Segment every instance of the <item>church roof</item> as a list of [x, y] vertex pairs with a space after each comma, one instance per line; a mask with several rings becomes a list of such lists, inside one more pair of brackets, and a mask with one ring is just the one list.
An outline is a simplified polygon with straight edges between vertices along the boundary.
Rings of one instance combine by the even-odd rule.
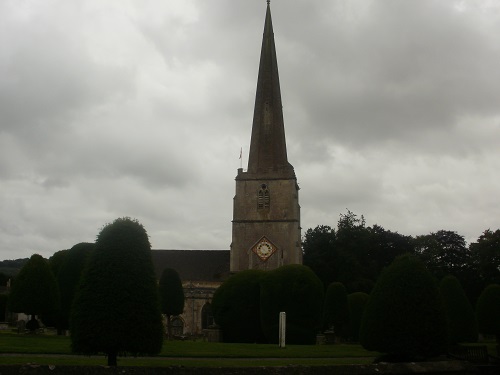
[[287, 156], [283, 115], [278, 70], [275, 45], [270, 6], [268, 1], [265, 21], [261, 51], [253, 121], [248, 167], [248, 173], [255, 174], [261, 174], [272, 173], [276, 176], [280, 172], [284, 172], [287, 177], [294, 177], [293, 167], [288, 163]]
[[229, 274], [230, 254], [229, 250], [152, 250], [152, 258], [157, 278], [159, 279], [162, 273], [165, 268], [171, 268], [177, 271], [182, 281], [223, 281]]

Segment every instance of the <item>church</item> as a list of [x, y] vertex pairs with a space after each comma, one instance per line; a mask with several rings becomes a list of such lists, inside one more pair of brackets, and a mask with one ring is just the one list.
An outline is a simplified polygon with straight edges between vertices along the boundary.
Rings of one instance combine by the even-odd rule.
[[249, 269], [271, 270], [287, 264], [302, 264], [300, 209], [298, 197], [299, 188], [293, 166], [288, 161], [276, 51], [271, 15], [270, 4], [268, 0], [262, 41], [247, 171], [238, 168], [236, 178], [236, 191], [233, 203], [232, 240], [229, 250], [152, 250], [154, 266], [158, 279], [165, 268], [173, 268], [178, 272], [182, 281], [186, 300], [183, 314], [172, 321], [174, 335], [199, 335], [213, 323], [213, 319], [210, 302], [217, 287], [232, 274]]

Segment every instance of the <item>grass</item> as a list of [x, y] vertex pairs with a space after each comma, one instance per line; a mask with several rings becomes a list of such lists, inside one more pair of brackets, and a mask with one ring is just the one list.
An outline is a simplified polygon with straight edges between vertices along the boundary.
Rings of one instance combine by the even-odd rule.
[[[358, 345], [348, 345], [344, 344], [311, 346], [305, 345], [290, 345], [282, 349], [276, 345], [211, 343], [202, 341], [165, 341], [161, 353], [156, 357], [119, 357], [119, 366], [162, 366], [215, 367], [219, 366], [230, 367], [263, 366], [365, 364], [371, 363], [377, 353], [369, 352]], [[29, 363], [63, 365], [102, 365], [106, 363], [105, 356], [98, 356], [88, 357], [71, 355], [69, 337], [42, 334], [36, 335], [21, 335], [13, 333], [0, 333], [0, 364], [18, 364]]]

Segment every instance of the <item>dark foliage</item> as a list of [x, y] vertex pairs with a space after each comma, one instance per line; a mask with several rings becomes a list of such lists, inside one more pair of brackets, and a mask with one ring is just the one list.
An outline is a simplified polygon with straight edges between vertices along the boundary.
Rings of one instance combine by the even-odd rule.
[[260, 314], [264, 333], [269, 343], [277, 343], [279, 330], [279, 312], [286, 312], [286, 342], [290, 344], [314, 344], [316, 335], [321, 326], [322, 304], [324, 295], [322, 283], [310, 268], [302, 265], [287, 265], [272, 271], [267, 272], [261, 283]]
[[356, 292], [348, 295], [349, 315], [349, 340], [355, 342], [359, 342], [359, 333], [362, 319], [363, 315], [369, 295], [363, 292]]
[[477, 315], [479, 333], [495, 335], [498, 344], [500, 344], [500, 285], [496, 284], [491, 284], [482, 292], [478, 299], [476, 309], [476, 317]]
[[53, 273], [56, 277], [56, 279], [59, 272], [59, 271], [65, 261], [66, 256], [69, 252], [69, 250], [59, 250], [61, 251], [56, 251], [49, 259], [48, 261], [50, 266]]
[[335, 258], [335, 243], [336, 239], [335, 232], [331, 227], [322, 225], [312, 229], [308, 229], [305, 234], [302, 244], [303, 248], [303, 264], [311, 268], [323, 283], [325, 288], [332, 282], [336, 281], [338, 278], [338, 272], [336, 271]]
[[6, 320], [6, 312], [8, 300], [8, 295], [6, 294], [0, 294], [0, 320], [1, 322], [5, 322]]
[[87, 355], [105, 353], [108, 357], [108, 365], [116, 365], [117, 355], [128, 353], [135, 355], [142, 354], [153, 355], [158, 353], [161, 349], [163, 337], [163, 329], [159, 304], [158, 292], [151, 257], [151, 248], [146, 230], [140, 223], [129, 218], [120, 218], [105, 226], [98, 235], [93, 253], [83, 274], [79, 290], [75, 298], [71, 319], [71, 338], [73, 351]]
[[330, 284], [326, 292], [323, 313], [323, 329], [328, 329], [333, 328], [337, 337], [347, 340], [349, 327], [349, 309], [347, 292], [345, 286], [339, 282], [335, 282]]
[[476, 272], [480, 277], [484, 285], [495, 284], [500, 284], [500, 229], [493, 231], [488, 229], [478, 238], [477, 242], [470, 244], [470, 249], [474, 264], [476, 267]]
[[364, 348], [388, 354], [387, 359], [396, 361], [403, 360], [414, 360], [434, 356], [444, 353], [446, 349], [446, 321], [437, 285], [432, 276], [427, 270], [422, 262], [413, 256], [405, 255], [397, 258], [388, 268], [383, 271], [374, 288], [367, 303], [360, 331], [360, 341]]
[[[78, 286], [84, 269], [91, 254], [95, 246], [93, 243], [80, 243], [75, 245], [70, 249], [63, 252], [59, 252], [62, 263], [57, 265], [58, 272], [56, 277], [59, 287], [61, 299], [61, 308], [56, 325], [59, 330], [64, 330], [69, 329], [69, 321], [71, 309], [76, 292]], [[60, 263], [57, 259], [55, 263]], [[54, 258], [50, 258], [51, 262]]]
[[232, 276], [221, 285], [216, 291], [213, 298], [212, 307], [215, 322], [219, 325], [223, 333], [223, 341], [228, 342], [255, 343], [266, 342], [261, 328], [260, 309], [260, 283], [265, 274], [265, 271], [253, 270], [247, 270], [238, 273]]
[[460, 278], [467, 271], [468, 263], [470, 256], [464, 237], [453, 231], [440, 230], [427, 235], [417, 236], [414, 241], [414, 252], [424, 263], [430, 272], [439, 280], [448, 275], [452, 275]]
[[10, 310], [14, 312], [21, 312], [31, 315], [52, 314], [58, 311], [60, 305], [59, 292], [56, 280], [46, 260], [38, 254], [34, 254], [22, 268], [12, 284], [9, 300]]
[[364, 217], [360, 217], [348, 210], [346, 214], [341, 214], [338, 222], [336, 231], [328, 226], [320, 226], [306, 231], [303, 242], [304, 264], [308, 266], [316, 273], [323, 283], [325, 288], [333, 282], [341, 282], [345, 285], [348, 292], [370, 292], [382, 269], [390, 264], [396, 256], [413, 251], [412, 237], [389, 231], [378, 225], [371, 227], [366, 227]]
[[163, 270], [159, 283], [160, 305], [161, 312], [166, 315], [167, 321], [167, 335], [170, 340], [172, 338], [171, 327], [171, 317], [182, 314], [184, 307], [184, 293], [181, 280], [178, 273], [173, 269], [167, 268]]
[[448, 336], [448, 345], [454, 345], [465, 342], [476, 342], [478, 338], [478, 330], [476, 318], [472, 307], [459, 281], [456, 277], [450, 275], [442, 279], [439, 287], [447, 320]]

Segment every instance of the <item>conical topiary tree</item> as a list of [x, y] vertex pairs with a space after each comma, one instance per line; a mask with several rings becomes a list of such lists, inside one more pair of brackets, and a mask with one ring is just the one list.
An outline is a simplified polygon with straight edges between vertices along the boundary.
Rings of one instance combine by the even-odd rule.
[[27, 328], [33, 331], [38, 327], [38, 323], [35, 318], [35, 315], [48, 314], [54, 314], [59, 310], [60, 304], [59, 290], [56, 279], [47, 261], [40, 255], [34, 253], [20, 271], [13, 283], [9, 298], [10, 310], [14, 312], [22, 312], [31, 315], [31, 319], [28, 323]]
[[500, 284], [492, 284], [487, 286], [481, 294], [478, 299], [476, 307], [476, 316], [477, 316], [479, 332], [485, 334], [491, 334], [496, 336], [497, 343], [500, 344]]
[[478, 331], [476, 318], [472, 307], [458, 279], [454, 276], [449, 275], [443, 278], [440, 283], [440, 293], [443, 301], [445, 313], [447, 320], [448, 344], [453, 345], [463, 342], [476, 342], [478, 337]]
[[159, 285], [161, 312], [166, 315], [167, 323], [167, 336], [169, 340], [172, 339], [171, 317], [182, 314], [184, 307], [185, 298], [181, 280], [178, 273], [173, 269], [167, 268], [164, 269], [160, 278]]
[[264, 334], [270, 343], [277, 343], [279, 336], [279, 312], [286, 312], [286, 342], [292, 344], [314, 344], [316, 340], [316, 335], [321, 326], [322, 309], [324, 294], [324, 288], [322, 282], [308, 266], [294, 264], [283, 266], [271, 271], [267, 271], [261, 282], [260, 307], [260, 314]]
[[266, 272], [259, 270], [246, 270], [237, 273], [228, 279], [215, 291], [212, 304], [215, 323], [219, 325], [222, 330], [222, 335], [224, 342], [257, 343], [265, 342], [265, 338], [261, 328], [260, 305], [260, 283]]
[[365, 349], [386, 353], [386, 360], [416, 360], [438, 355], [446, 352], [446, 321], [436, 282], [420, 260], [410, 255], [404, 255], [395, 259], [391, 265], [382, 272], [368, 300], [364, 314], [360, 331], [360, 342]]
[[151, 258], [151, 248], [146, 230], [138, 221], [127, 218], [120, 218], [103, 228], [97, 237], [95, 248], [85, 269], [73, 307], [71, 318], [71, 331], [72, 351], [88, 355], [103, 353], [107, 355], [109, 366], [117, 366], [117, 356], [127, 353], [134, 355], [142, 354], [151, 355], [157, 354], [161, 350], [163, 338], [163, 330], [156, 279]]

